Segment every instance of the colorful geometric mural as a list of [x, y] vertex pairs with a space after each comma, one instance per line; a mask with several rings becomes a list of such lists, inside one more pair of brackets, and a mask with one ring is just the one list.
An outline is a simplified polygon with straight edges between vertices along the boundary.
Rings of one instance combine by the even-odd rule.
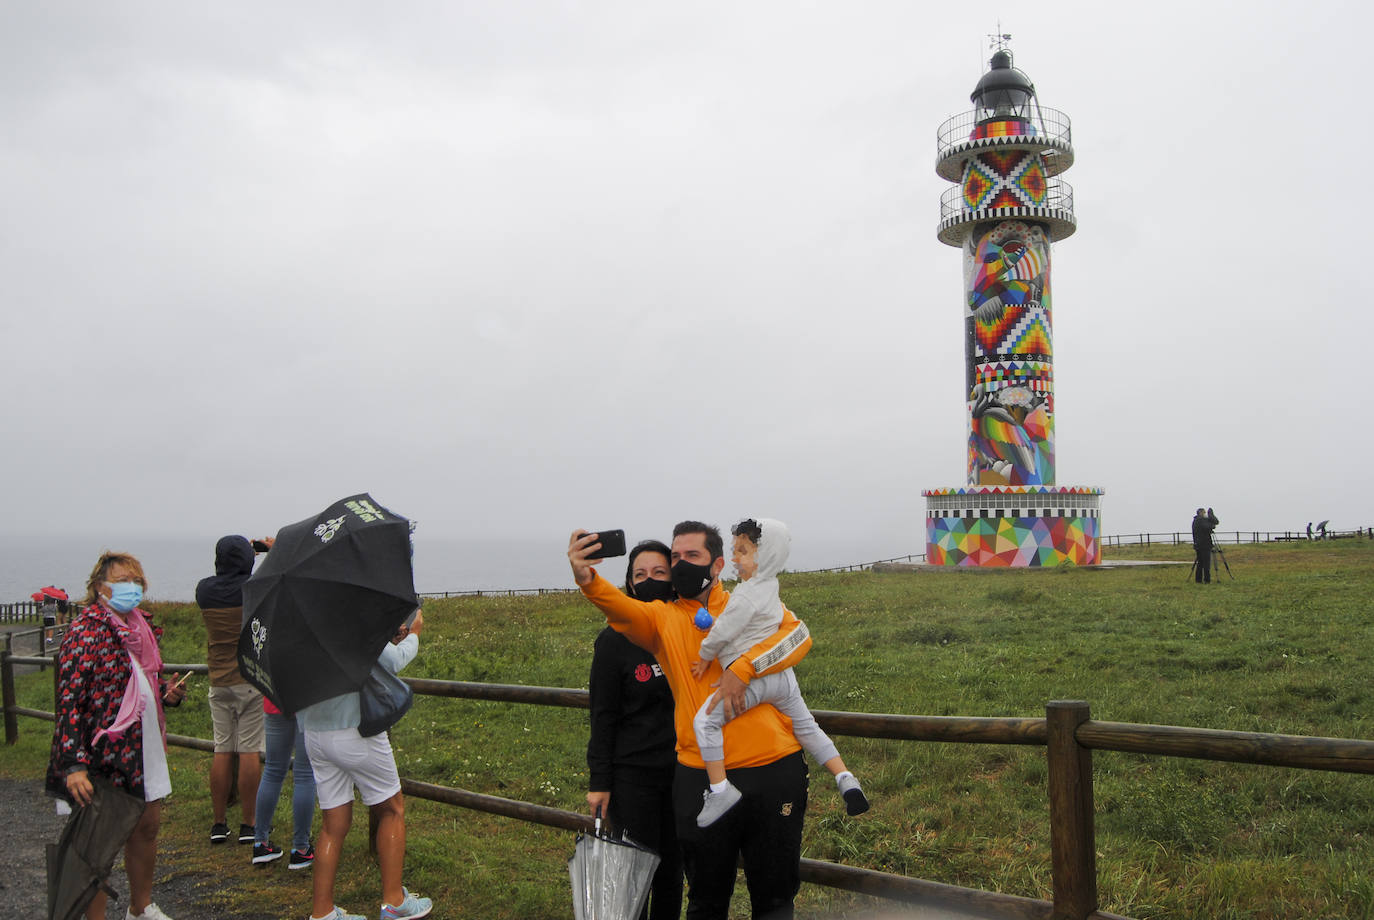
[[926, 518], [927, 562], [933, 565], [1030, 567], [1097, 564], [1101, 562], [1099, 518], [1085, 517], [940, 517]]
[[1050, 244], [1076, 232], [1072, 190], [1060, 177], [1074, 162], [1068, 117], [1039, 106], [1030, 78], [1013, 67], [1011, 53], [1001, 45], [972, 95], [974, 112], [948, 120], [938, 133], [937, 175], [959, 186], [941, 196], [940, 242], [962, 248], [964, 269], [965, 362], [968, 430], [966, 487], [926, 490], [927, 563], [951, 566], [1036, 567], [1101, 563], [1100, 488], [1055, 486], [1055, 413]]
[[969, 135], [970, 139], [975, 139], [995, 137], [1035, 136], [1037, 132], [1033, 124], [1026, 119], [1014, 118], [1005, 119], [991, 119], [983, 121], [977, 124]]
[[968, 211], [986, 209], [1041, 206], [1047, 201], [1048, 181], [1041, 156], [1034, 150], [1002, 149], [987, 149], [968, 159], [964, 165], [962, 181], [963, 207]]
[[969, 426], [968, 481], [975, 484], [1054, 484], [1052, 326], [1049, 299], [1050, 241], [1041, 227], [1012, 219], [998, 223], [982, 234], [971, 234], [965, 246], [965, 259]]

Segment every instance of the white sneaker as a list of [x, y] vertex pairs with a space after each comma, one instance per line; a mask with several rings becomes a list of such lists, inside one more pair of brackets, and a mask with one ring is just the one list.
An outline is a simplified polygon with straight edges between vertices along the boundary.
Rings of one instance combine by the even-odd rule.
[[125, 920], [173, 920], [168, 916], [156, 904], [150, 902], [150, 903], [141, 914], [136, 915], [132, 913], [131, 909], [126, 911]]
[[742, 799], [742, 793], [727, 780], [726, 788], [718, 792], [713, 792], [708, 785], [704, 793], [704, 804], [696, 819], [697, 826], [704, 828], [714, 823]]
[[317, 918], [311, 917], [311, 920], [368, 920], [362, 915], [356, 915], [347, 913], [341, 908], [336, 905], [331, 913], [322, 918]]

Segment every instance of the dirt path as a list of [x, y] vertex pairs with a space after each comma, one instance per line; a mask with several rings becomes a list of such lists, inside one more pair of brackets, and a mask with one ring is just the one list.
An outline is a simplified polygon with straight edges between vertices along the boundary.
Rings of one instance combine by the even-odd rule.
[[[5, 839], [9, 840], [5, 869], [0, 875], [0, 903], [6, 905], [9, 917], [41, 917], [46, 915], [46, 886], [45, 845], [58, 839], [65, 819], [56, 815], [53, 800], [44, 794], [41, 782], [0, 779], [0, 827], [6, 828]], [[201, 917], [219, 920], [280, 920], [268, 913], [235, 913], [207, 903], [206, 897], [221, 881], [206, 874], [179, 871], [176, 850], [160, 840], [153, 899], [173, 920], [196, 920]], [[122, 867], [122, 860], [117, 860], [111, 879], [112, 886], [121, 896], [118, 904], [111, 903], [106, 914], [110, 920], [123, 920], [127, 906], [128, 887]]]

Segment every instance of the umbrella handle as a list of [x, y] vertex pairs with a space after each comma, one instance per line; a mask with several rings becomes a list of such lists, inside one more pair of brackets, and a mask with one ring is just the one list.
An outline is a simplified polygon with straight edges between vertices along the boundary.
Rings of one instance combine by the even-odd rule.
[[597, 838], [603, 836], [601, 828], [602, 826], [602, 809], [601, 805], [598, 805], [595, 812], [594, 819], [594, 834]]

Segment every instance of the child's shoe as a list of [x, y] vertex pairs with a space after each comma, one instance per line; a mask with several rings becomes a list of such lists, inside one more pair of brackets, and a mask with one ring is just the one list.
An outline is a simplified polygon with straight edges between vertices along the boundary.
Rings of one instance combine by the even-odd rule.
[[863, 813], [870, 809], [870, 804], [862, 790], [858, 780], [852, 773], [846, 772], [836, 777], [837, 785], [845, 801], [848, 815], [855, 816]]
[[381, 906], [380, 920], [416, 920], [429, 916], [432, 910], [432, 900], [428, 898], [417, 897], [403, 887], [404, 899], [400, 905], [396, 906], [385, 904]]
[[714, 823], [743, 798], [741, 792], [727, 780], [725, 788], [719, 792], [712, 791], [709, 786], [704, 792], [704, 802], [703, 807], [696, 819], [697, 826], [703, 828], [707, 827]]

